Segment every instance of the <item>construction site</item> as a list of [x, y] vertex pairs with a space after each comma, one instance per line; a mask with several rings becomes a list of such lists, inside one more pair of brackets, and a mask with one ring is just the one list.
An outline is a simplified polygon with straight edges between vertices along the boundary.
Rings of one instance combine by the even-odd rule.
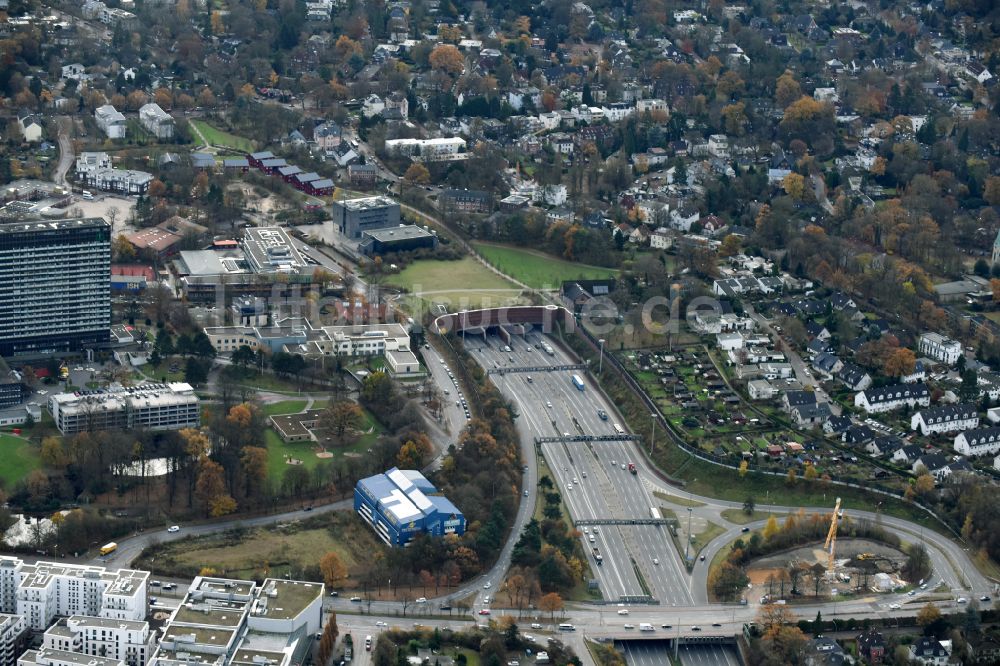
[[899, 548], [868, 538], [838, 538], [838, 534], [849, 533], [850, 520], [846, 520], [839, 497], [831, 514], [813, 514], [809, 519], [814, 522], [821, 519], [827, 536], [821, 545], [814, 542], [773, 553], [749, 562], [746, 569], [751, 585], [750, 596], [761, 603], [781, 602], [804, 597], [832, 597], [856, 594], [885, 594], [917, 582], [904, 580], [900, 574], [908, 558]]

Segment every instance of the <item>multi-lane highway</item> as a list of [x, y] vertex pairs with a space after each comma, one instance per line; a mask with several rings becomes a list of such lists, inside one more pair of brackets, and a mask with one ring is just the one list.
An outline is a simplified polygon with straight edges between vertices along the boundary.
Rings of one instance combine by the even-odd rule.
[[[508, 374], [493, 374], [496, 385], [513, 401], [519, 414], [518, 423], [522, 436], [532, 441], [535, 437], [614, 436], [620, 434], [613, 407], [585, 378], [583, 391], [573, 384], [573, 376], [586, 377], [585, 371], [571, 368], [576, 362], [556, 347], [552, 356], [542, 350], [543, 336], [530, 332], [525, 338], [514, 338], [509, 346], [497, 336], [467, 338], [466, 347], [483, 367]], [[629, 472], [627, 464], [636, 462], [634, 443], [627, 441], [545, 441], [540, 449], [574, 521], [648, 519], [655, 503], [644, 481], [650, 474], [639, 465], [636, 475]], [[646, 597], [664, 604], [679, 606], [692, 604], [691, 590], [665, 525], [638, 525], [610, 524], [593, 527], [584, 525], [582, 539], [592, 570], [606, 601], [635, 600]], [[596, 546], [604, 561], [599, 566], [593, 552]], [[517, 371], [526, 368], [539, 368], [531, 371]]]

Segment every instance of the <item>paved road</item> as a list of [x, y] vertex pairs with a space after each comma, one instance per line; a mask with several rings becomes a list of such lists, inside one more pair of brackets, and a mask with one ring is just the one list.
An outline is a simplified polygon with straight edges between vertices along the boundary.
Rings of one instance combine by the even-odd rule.
[[60, 116], [56, 119], [58, 128], [59, 161], [53, 176], [54, 182], [58, 185], [66, 186], [66, 174], [73, 165], [75, 157], [70, 136], [72, 128], [72, 120], [67, 116]]

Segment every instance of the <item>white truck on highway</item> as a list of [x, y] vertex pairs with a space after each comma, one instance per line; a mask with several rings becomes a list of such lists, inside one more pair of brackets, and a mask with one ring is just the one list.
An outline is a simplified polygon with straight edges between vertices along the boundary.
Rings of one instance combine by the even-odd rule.
[[639, 630], [643, 632], [651, 632], [655, 630], [652, 624], [648, 623], [639, 623]]

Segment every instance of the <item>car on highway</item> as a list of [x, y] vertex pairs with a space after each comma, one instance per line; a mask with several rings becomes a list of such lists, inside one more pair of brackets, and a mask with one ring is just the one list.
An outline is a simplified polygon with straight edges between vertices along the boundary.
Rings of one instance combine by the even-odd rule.
[[991, 598], [987, 595], [982, 595], [979, 600], [982, 602], [987, 602], [991, 601]]
[[529, 491], [530, 490], [526, 489], [522, 492], [524, 492], [524, 496], [527, 497], [529, 496]]
[[581, 474], [582, 478], [587, 478], [587, 474], [584, 470]]
[[598, 409], [597, 413], [600, 419], [604, 421], [607, 421], [609, 417], [606, 411], [602, 409]]
[[452, 608], [452, 606], [448, 604], [444, 604], [446, 605], [442, 605], [438, 608], [441, 610], [451, 610]]
[[427, 601], [426, 597], [420, 597], [415, 600], [415, 603], [422, 604], [427, 602]]
[[748, 527], [743, 527], [741, 530], [741, 532], [746, 533], [750, 532], [750, 528]]
[[714, 627], [720, 627], [722, 626], [721, 623], [716, 622], [711, 625]]
[[920, 589], [925, 590], [927, 589], [928, 585], [927, 583], [924, 583], [920, 585]]
[[578, 484], [579, 482], [577, 478], [577, 477], [574, 476], [572, 480], [573, 483]]
[[573, 490], [573, 485], [572, 483], [568, 483], [567, 485], [567, 489], [571, 491]]
[[552, 408], [552, 404], [550, 401], [546, 401], [546, 407], [551, 409]]
[[179, 532], [180, 527], [176, 525], [172, 525], [174, 526], [171, 526], [166, 530], [170, 533], [174, 533]]
[[487, 582], [483, 585], [483, 589], [490, 589], [492, 585], [491, 586], [491, 582]]
[[661, 628], [664, 629], [671, 629], [672, 627], [672, 625], [668, 624], [661, 624]]
[[351, 597], [350, 601], [354, 603], [360, 603], [363, 599], [359, 596], [354, 596], [352, 597]]
[[912, 596], [911, 597], [916, 595], [916, 591], [915, 590], [911, 590], [908, 592], [908, 596]]
[[631, 630], [635, 628], [636, 627], [632, 624], [624, 624], [624, 629], [627, 630]]
[[386, 627], [388, 626], [387, 622], [383, 621], [377, 621], [376, 624], [377, 627]]
[[701, 627], [696, 625], [691, 627], [691, 631], [701, 631]]
[[618, 615], [623, 615], [621, 616], [629, 615], [630, 610], [626, 609], [619, 609], [617, 612]]
[[659, 565], [659, 559], [657, 558], [653, 558], [653, 561], [654, 565]]
[[531, 626], [532, 629], [539, 630], [543, 628], [541, 624], [539, 623], [532, 623]]
[[963, 604], [967, 603], [968, 600], [964, 597], [960, 597], [956, 599], [956, 603], [959, 604]]
[[157, 587], [159, 587], [162, 583], [158, 580], [151, 580], [150, 582], [150, 586]]
[[488, 609], [479, 609], [481, 610], [477, 613], [481, 616], [487, 616], [491, 614], [490, 610]]
[[897, 610], [901, 608], [900, 604], [896, 603], [892, 603], [887, 607], [891, 610]]
[[704, 561], [706, 560], [706, 556], [705, 555], [701, 555], [700, 557], [700, 561]]

